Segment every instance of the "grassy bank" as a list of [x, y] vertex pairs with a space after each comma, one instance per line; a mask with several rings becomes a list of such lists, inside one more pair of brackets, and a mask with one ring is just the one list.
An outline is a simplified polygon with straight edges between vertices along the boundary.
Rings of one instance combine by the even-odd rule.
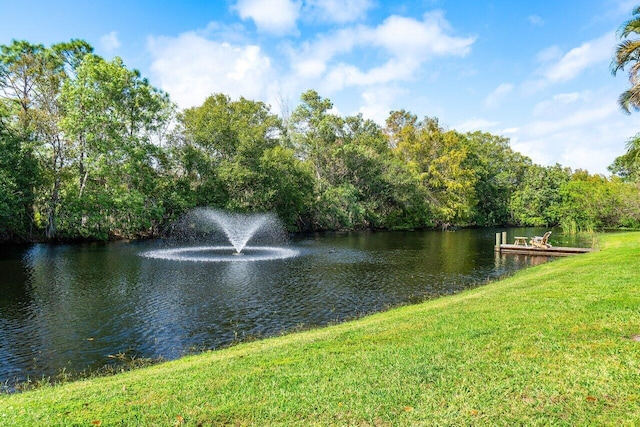
[[0, 397], [0, 425], [123, 425], [127, 426], [222, 425], [571, 425], [640, 425], [640, 233], [602, 236], [600, 252], [563, 259], [520, 272], [514, 277], [460, 294], [394, 310], [336, 326], [246, 344], [118, 375]]

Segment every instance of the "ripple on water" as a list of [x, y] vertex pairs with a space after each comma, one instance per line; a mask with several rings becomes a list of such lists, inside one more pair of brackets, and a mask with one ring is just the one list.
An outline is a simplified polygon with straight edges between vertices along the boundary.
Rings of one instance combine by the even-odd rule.
[[147, 251], [140, 254], [145, 257], [168, 260], [200, 262], [245, 262], [284, 259], [294, 257], [298, 255], [299, 251], [293, 249], [282, 247], [271, 247], [261, 246], [245, 247], [241, 253], [237, 253], [233, 247], [223, 246], [198, 246], [196, 247], [182, 247]]

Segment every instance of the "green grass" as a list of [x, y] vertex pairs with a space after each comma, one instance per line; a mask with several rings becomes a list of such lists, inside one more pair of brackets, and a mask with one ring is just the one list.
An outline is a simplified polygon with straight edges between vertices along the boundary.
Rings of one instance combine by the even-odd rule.
[[121, 374], [0, 397], [0, 425], [38, 426], [69, 425], [87, 426], [268, 425], [343, 425], [366, 426], [407, 425], [640, 425], [640, 233], [604, 235], [600, 238], [601, 251], [562, 259], [523, 271], [510, 278], [456, 295], [392, 310], [340, 325], [245, 344]]

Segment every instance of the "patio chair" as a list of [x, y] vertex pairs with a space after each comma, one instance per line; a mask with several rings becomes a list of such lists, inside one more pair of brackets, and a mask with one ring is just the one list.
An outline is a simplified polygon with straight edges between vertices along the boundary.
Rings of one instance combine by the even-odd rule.
[[531, 239], [529, 243], [533, 246], [537, 248], [549, 248], [553, 246], [548, 243], [548, 239], [552, 232], [548, 231], [542, 236], [535, 236]]

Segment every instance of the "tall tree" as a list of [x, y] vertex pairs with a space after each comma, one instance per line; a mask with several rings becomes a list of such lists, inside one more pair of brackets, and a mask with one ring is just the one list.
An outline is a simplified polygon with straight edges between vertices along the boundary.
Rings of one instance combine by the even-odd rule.
[[640, 163], [634, 162], [630, 157], [626, 155], [622, 155], [615, 158], [613, 163], [608, 166], [608, 170], [613, 174], [617, 176], [626, 181], [638, 182], [640, 185]]
[[617, 157], [614, 161], [608, 168], [609, 171], [627, 181], [635, 181], [640, 182], [640, 134], [638, 134], [628, 140], [626, 145], [627, 153]]
[[465, 224], [469, 221], [472, 209], [476, 203], [474, 188], [477, 178], [469, 163], [469, 146], [464, 135], [442, 128], [436, 118], [428, 117], [420, 121], [413, 115], [404, 111], [391, 113], [388, 119], [386, 132], [397, 156], [404, 161], [409, 169], [419, 177], [425, 189], [437, 221], [443, 225], [452, 224]]
[[37, 208], [34, 216], [37, 223], [44, 225], [47, 237], [52, 238], [56, 233], [56, 214], [59, 207], [61, 184], [63, 180], [62, 174], [67, 162], [67, 140], [58, 125], [65, 111], [60, 102], [61, 89], [65, 81], [74, 74], [75, 68], [92, 49], [86, 42], [79, 40], [54, 45], [50, 48], [21, 41], [13, 41], [10, 45], [0, 47], [0, 88], [3, 100], [14, 120], [13, 128], [22, 144], [30, 145], [30, 150], [38, 155], [42, 172], [41, 212]]
[[71, 236], [78, 235], [95, 238], [107, 238], [120, 235], [129, 236], [152, 229], [162, 218], [162, 200], [158, 190], [160, 169], [164, 160], [162, 151], [156, 143], [162, 136], [166, 122], [170, 119], [173, 107], [167, 95], [153, 87], [135, 70], [128, 70], [119, 57], [108, 62], [94, 55], [87, 55], [78, 65], [76, 78], [66, 80], [61, 92], [61, 101], [65, 110], [59, 125], [68, 139], [68, 157], [67, 179], [64, 189], [65, 204], [63, 210], [64, 231]]
[[429, 222], [430, 212], [425, 203], [426, 197], [416, 176], [401, 162], [396, 159], [390, 149], [388, 135], [373, 121], [364, 119], [361, 115], [343, 117], [332, 113], [332, 102], [312, 90], [302, 93], [301, 102], [291, 116], [289, 135], [299, 157], [309, 165], [315, 174], [314, 201], [312, 208], [312, 229], [421, 228]]
[[521, 185], [511, 196], [510, 207], [513, 224], [528, 226], [553, 226], [558, 224], [562, 218], [560, 213], [563, 197], [562, 188], [571, 179], [571, 170], [558, 164], [546, 167], [534, 164], [526, 168]]
[[559, 209], [560, 224], [564, 231], [575, 231], [617, 227], [623, 226], [628, 227], [637, 227], [640, 222], [640, 192], [636, 183], [626, 182], [617, 177], [607, 178], [601, 175], [591, 175], [582, 170], [577, 170], [571, 175], [571, 179], [562, 184], [560, 191], [562, 202]]
[[341, 138], [345, 120], [331, 112], [334, 104], [327, 98], [322, 98], [315, 90], [309, 90], [300, 96], [301, 103], [293, 112], [290, 118], [291, 134], [291, 141], [298, 156], [313, 164], [317, 182], [321, 182], [326, 178], [325, 173], [330, 162], [328, 155], [333, 145]]
[[39, 168], [31, 146], [27, 144], [22, 144], [20, 139], [9, 126], [10, 118], [4, 105], [0, 102], [0, 240], [27, 240], [31, 238], [31, 221], [33, 213], [33, 205], [35, 201], [35, 190], [39, 174]]
[[466, 142], [469, 147], [468, 167], [472, 169], [476, 175], [475, 196], [477, 203], [472, 210], [471, 223], [482, 226], [492, 226], [509, 224], [510, 220], [509, 209], [509, 201], [514, 191], [519, 188], [525, 172], [532, 163], [529, 158], [511, 149], [508, 138], [481, 132], [466, 133]]
[[622, 93], [619, 98], [619, 103], [624, 112], [628, 114], [632, 111], [636, 111], [640, 110], [640, 39], [636, 37], [640, 34], [640, 6], [633, 8], [632, 15], [633, 17], [622, 25], [618, 31], [618, 37], [622, 40], [617, 46], [610, 68], [613, 75], [620, 71], [624, 70], [628, 65], [629, 80], [631, 87]]
[[216, 94], [207, 98], [203, 105], [185, 110], [179, 116], [179, 126], [173, 142], [173, 154], [179, 161], [181, 179], [187, 182], [195, 196], [192, 203], [196, 205], [207, 205], [239, 211], [275, 211], [286, 223], [289, 228], [294, 228], [303, 223], [313, 185], [310, 172], [295, 155], [292, 149], [283, 147], [281, 140], [283, 133], [281, 120], [272, 113], [266, 104], [245, 99], [233, 100], [222, 94]]

